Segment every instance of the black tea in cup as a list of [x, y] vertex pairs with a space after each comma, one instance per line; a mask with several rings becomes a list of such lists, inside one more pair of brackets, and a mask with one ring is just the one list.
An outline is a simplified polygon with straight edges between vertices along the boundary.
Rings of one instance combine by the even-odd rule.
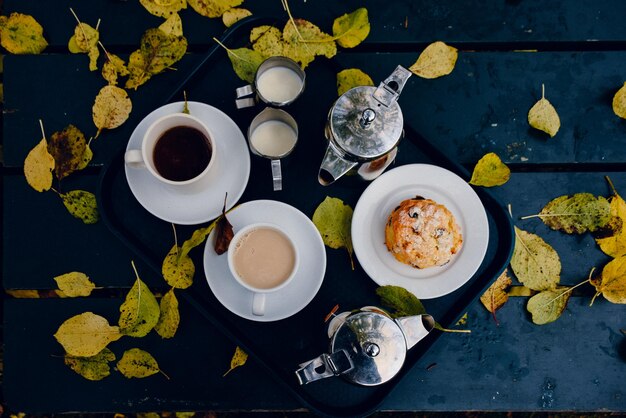
[[157, 141], [153, 153], [153, 159], [155, 168], [161, 176], [168, 180], [175, 181], [186, 181], [194, 178], [201, 174], [207, 167], [211, 161], [212, 151], [210, 143], [207, 137], [199, 130], [195, 128], [187, 126], [178, 126], [169, 129], [162, 134]]

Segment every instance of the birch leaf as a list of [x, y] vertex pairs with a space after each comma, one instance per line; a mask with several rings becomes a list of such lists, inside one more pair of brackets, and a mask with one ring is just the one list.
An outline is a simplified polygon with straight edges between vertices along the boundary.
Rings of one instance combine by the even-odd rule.
[[552, 137], [556, 135], [560, 127], [560, 119], [556, 110], [550, 102], [545, 97], [545, 89], [542, 84], [542, 98], [528, 111], [528, 123], [534, 128], [547, 133]]
[[6, 289], [5, 292], [15, 298], [21, 299], [24, 298], [32, 299], [33, 298], [40, 298], [39, 292], [37, 290], [27, 289]]
[[513, 271], [520, 282], [530, 289], [541, 291], [555, 289], [560, 280], [561, 264], [558, 253], [540, 237], [536, 235], [515, 227], [515, 235], [516, 239], [513, 253], [510, 264]]
[[58, 276], [54, 277], [59, 290], [63, 292], [64, 296], [73, 297], [89, 296], [95, 287], [95, 285], [84, 272], [71, 272]]
[[557, 320], [565, 309], [571, 293], [566, 291], [564, 287], [560, 287], [554, 290], [549, 290], [543, 291], [531, 297], [528, 302], [527, 309], [531, 314], [533, 323], [539, 325], [543, 325]]
[[230, 368], [224, 373], [223, 377], [224, 377], [233, 370], [238, 367], [244, 366], [248, 358], [248, 354], [242, 350], [239, 346], [237, 346], [231, 360], [230, 364]]
[[181, 256], [182, 248], [176, 245], [175, 244], [165, 257], [162, 266], [162, 274], [166, 282], [171, 286], [175, 288], [182, 289], [188, 288], [193, 283], [193, 279], [195, 272], [195, 266], [192, 259], [188, 255]]
[[74, 371], [85, 378], [92, 381], [98, 381], [110, 375], [110, 367], [108, 363], [115, 360], [115, 355], [109, 348], [105, 348], [94, 356], [86, 357], [80, 357], [68, 355], [66, 354], [63, 361]]
[[257, 51], [247, 48], [232, 49], [227, 49], [229, 59], [235, 72], [239, 78], [249, 83], [253, 83], [254, 81], [256, 72], [260, 64], [264, 61], [264, 57]]
[[366, 8], [359, 8], [351, 13], [342, 15], [334, 20], [332, 29], [334, 37], [338, 45], [344, 48], [352, 48], [358, 45], [364, 40], [366, 39], [370, 31], [370, 24], [368, 18], [368, 12]]
[[108, 85], [117, 86], [118, 77], [128, 76], [129, 72], [124, 61], [116, 55], [109, 52], [107, 55], [107, 59], [103, 66], [102, 71], [102, 75], [105, 80], [110, 84]]
[[206, 227], [201, 228], [197, 229], [193, 232], [191, 237], [187, 240], [183, 242], [180, 254], [179, 252], [179, 257], [186, 257], [192, 249], [202, 244], [205, 240], [207, 236], [211, 233], [221, 219], [222, 215], [214, 220], [211, 224]]
[[454, 69], [458, 56], [458, 51], [456, 48], [449, 46], [443, 42], [439, 41], [429, 44], [420, 55], [415, 63], [408, 69], [420, 78], [433, 79], [450, 74]]
[[592, 279], [591, 284], [595, 287], [598, 294], [602, 294], [604, 298], [613, 303], [620, 304], [626, 304], [626, 256], [621, 256], [610, 261], [603, 269], [601, 276], [597, 279]]
[[87, 142], [81, 159], [79, 164], [77, 168], [77, 170], [81, 170], [87, 167], [93, 158], [93, 152], [88, 142]]
[[48, 144], [48, 151], [53, 157], [55, 161], [55, 175], [60, 180], [79, 169], [84, 163], [87, 145], [84, 134], [74, 125], [69, 125], [62, 131], [53, 133]]
[[180, 316], [178, 306], [178, 301], [172, 288], [161, 298], [160, 305], [160, 313], [159, 320], [155, 327], [155, 331], [163, 338], [170, 338], [174, 337], [180, 322]]
[[140, 0], [141, 5], [151, 14], [157, 16], [167, 18], [182, 9], [186, 9], [187, 5], [187, 0]]
[[615, 114], [621, 118], [626, 119], [626, 82], [615, 94], [612, 101], [612, 107]]
[[46, 48], [48, 44], [43, 35], [43, 28], [32, 16], [19, 13], [11, 13], [10, 17], [0, 16], [0, 44], [9, 52], [13, 54], [39, 54]]
[[283, 39], [285, 42], [283, 50], [284, 55], [299, 63], [303, 70], [308, 64], [313, 61], [316, 56], [324, 56], [327, 58], [331, 58], [335, 56], [337, 52], [337, 47], [333, 38], [329, 35], [321, 31], [317, 26], [310, 22], [303, 19], [295, 19], [287, 22], [283, 30]]
[[179, 37], [183, 37], [183, 32], [182, 21], [178, 13], [174, 13], [166, 19], [166, 21], [161, 24], [158, 28], [163, 32], [169, 36]]
[[123, 124], [128, 118], [132, 109], [132, 103], [125, 90], [115, 86], [107, 85], [101, 89], [96, 98], [92, 110], [93, 121], [98, 130], [95, 137], [97, 137], [103, 129], [113, 129]]
[[74, 190], [60, 195], [64, 205], [71, 215], [81, 220], [86, 224], [95, 224], [99, 219], [99, 213], [97, 207], [97, 203], [95, 195], [93, 193], [81, 190]]
[[607, 225], [610, 219], [611, 208], [609, 203], [604, 197], [600, 196], [596, 197], [589, 193], [578, 193], [570, 196], [566, 195], [555, 198], [546, 205], [538, 215], [532, 215], [538, 217], [547, 225], [554, 230], [558, 230], [570, 234], [574, 233], [579, 234], [589, 231], [593, 232]]
[[510, 177], [510, 170], [501, 160], [497, 154], [493, 153], [488, 153], [480, 159], [474, 168], [471, 179], [469, 183], [473, 185], [488, 187], [500, 186], [506, 183]]
[[265, 59], [273, 56], [281, 56], [285, 47], [285, 43], [282, 37], [282, 32], [277, 28], [272, 26], [264, 25], [252, 29], [250, 35], [250, 41], [254, 50], [261, 54]]
[[352, 208], [339, 199], [327, 196], [323, 202], [317, 207], [311, 219], [320, 233], [325, 244], [333, 249], [346, 248], [352, 263], [352, 252], [353, 250], [351, 236], [351, 225], [353, 212]]
[[614, 258], [626, 255], [626, 231], [624, 225], [626, 218], [626, 203], [616, 191], [613, 187], [614, 194], [610, 199], [610, 218], [607, 224], [601, 229], [596, 231], [596, 242], [604, 253]]
[[134, 337], [142, 337], [148, 334], [155, 326], [159, 320], [160, 312], [159, 305], [155, 297], [146, 284], [140, 279], [135, 269], [136, 281], [126, 296], [124, 303], [120, 307], [120, 317], [118, 323], [122, 334]]
[[210, 18], [214, 18], [222, 16], [226, 11], [230, 9], [238, 6], [243, 3], [243, 0], [187, 0], [189, 5], [199, 14]]
[[115, 341], [122, 337], [118, 326], [110, 326], [106, 319], [91, 312], [86, 312], [68, 319], [60, 326], [54, 336], [58, 342], [62, 345], [67, 353], [72, 356], [88, 357], [96, 355], [106, 347], [110, 342]]
[[129, 378], [142, 378], [150, 376], [160, 372], [160, 369], [157, 362], [151, 354], [137, 348], [132, 348], [124, 352], [122, 357], [117, 364], [117, 368], [124, 377]]
[[355, 87], [364, 86], [374, 86], [374, 83], [370, 76], [365, 73], [361, 70], [356, 68], [351, 68], [340, 71], [337, 75], [337, 84], [338, 96], [342, 95], [349, 90]]
[[398, 286], [387, 285], [376, 288], [376, 293], [381, 299], [381, 304], [395, 310], [392, 317], [399, 317], [426, 314], [426, 311], [421, 301], [417, 297], [407, 290]]
[[480, 301], [487, 310], [492, 313], [501, 308], [508, 300], [509, 294], [508, 296], [507, 290], [512, 283], [512, 281], [505, 270], [487, 290], [480, 298]]
[[97, 70], [97, 60], [99, 56], [98, 42], [99, 40], [99, 31], [86, 23], [81, 22], [75, 27], [74, 34], [70, 39], [68, 43], [68, 48], [71, 53], [87, 53], [90, 60], [89, 67], [90, 71], [94, 71]]
[[53, 176], [52, 173], [55, 167], [55, 161], [53, 156], [48, 151], [47, 141], [44, 137], [28, 154], [24, 162], [24, 172], [27, 183], [35, 190], [39, 192], [46, 191], [50, 189], [52, 185]]
[[223, 23], [226, 27], [230, 27], [239, 21], [247, 17], [252, 15], [252, 12], [246, 9], [242, 8], [231, 8], [223, 13], [222, 18]]

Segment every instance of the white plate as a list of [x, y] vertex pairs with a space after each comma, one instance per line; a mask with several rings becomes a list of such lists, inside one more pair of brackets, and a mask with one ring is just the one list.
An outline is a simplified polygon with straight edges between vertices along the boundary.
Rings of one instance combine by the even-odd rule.
[[251, 223], [264, 222], [276, 224], [282, 228], [296, 244], [300, 258], [298, 269], [293, 279], [285, 288], [266, 295], [266, 312], [264, 316], [256, 316], [252, 314], [252, 305], [253, 293], [240, 285], [230, 273], [226, 253], [218, 256], [213, 249], [215, 231], [210, 234], [205, 244], [204, 257], [205, 274], [209, 285], [218, 300], [230, 311], [246, 319], [263, 322], [275, 321], [292, 316], [308, 305], [320, 288], [324, 277], [326, 266], [326, 254], [324, 244], [318, 231], [310, 219], [296, 208], [281, 202], [269, 200], [259, 200], [243, 203], [228, 214], [228, 218], [235, 231]]
[[[472, 188], [462, 179], [452, 172], [437, 166], [425, 164], [411, 164], [398, 167], [385, 173], [369, 185], [360, 198], [355, 208], [352, 223], [352, 237], [355, 254], [366, 273], [379, 285], [394, 285], [403, 287], [422, 299], [436, 298], [452, 292], [460, 287], [469, 280], [479, 267], [485, 255], [489, 238], [489, 229], [486, 213], [481, 201]], [[443, 266], [418, 269], [400, 262], [387, 250], [385, 243], [385, 225], [389, 215], [404, 199], [421, 196], [435, 201], [446, 206], [452, 213], [461, 229], [464, 241], [461, 250], [453, 256], [450, 262]]]
[[[187, 186], [173, 187], [157, 180], [145, 169], [138, 169], [125, 166], [126, 177], [131, 191], [142, 206], [153, 215], [167, 222], [190, 225], [204, 223], [217, 217], [221, 212], [226, 192], [228, 192], [227, 208], [234, 206], [244, 192], [250, 174], [250, 157], [246, 141], [240, 129], [225, 113], [209, 105], [196, 102], [188, 102], [190, 113], [203, 121], [216, 138], [216, 160], [209, 174], [198, 183]], [[128, 142], [127, 149], [140, 149], [142, 140], [146, 130], [153, 121], [164, 115], [182, 111], [184, 103], [179, 102], [166, 105], [155, 110], [148, 115], [137, 125]]]

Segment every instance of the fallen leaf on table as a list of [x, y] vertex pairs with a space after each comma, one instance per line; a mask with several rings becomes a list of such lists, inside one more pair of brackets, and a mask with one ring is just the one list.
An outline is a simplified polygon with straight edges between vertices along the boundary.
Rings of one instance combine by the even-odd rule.
[[21, 299], [24, 298], [40, 298], [39, 292], [37, 290], [23, 289], [18, 289], [14, 290], [8, 289], [9, 290], [5, 290], [5, 292], [15, 298]]
[[458, 56], [458, 51], [456, 48], [449, 46], [443, 42], [439, 41], [429, 44], [420, 55], [415, 63], [408, 69], [420, 78], [433, 79], [450, 74], [454, 69]]
[[81, 22], [71, 8], [70, 9], [78, 22], [77, 26], [75, 27], [74, 34], [70, 39], [68, 43], [68, 48], [71, 53], [87, 53], [90, 61], [89, 66], [90, 71], [94, 71], [97, 70], [97, 60], [99, 56], [98, 42], [99, 40], [99, 32], [97, 27], [95, 28], [85, 23]]
[[95, 224], [99, 219], [99, 215], [96, 198], [94, 194], [90, 192], [81, 190], [75, 190], [65, 193], [59, 193], [64, 205], [71, 215], [79, 219], [86, 224]]
[[175, 334], [178, 328], [180, 321], [180, 316], [177, 299], [174, 292], [174, 288], [172, 288], [162, 297], [159, 305], [160, 307], [160, 314], [159, 319], [155, 327], [155, 331], [163, 338], [172, 338]]
[[67, 353], [72, 356], [87, 357], [94, 356], [104, 349], [108, 344], [121, 338], [122, 336], [118, 327], [109, 325], [108, 321], [104, 318], [91, 312], [87, 312], [74, 316], [65, 321], [58, 329], [54, 336], [58, 342], [62, 345]]
[[339, 46], [346, 48], [351, 48], [355, 47], [365, 40], [369, 34], [370, 30], [370, 24], [368, 18], [368, 12], [366, 8], [360, 8], [348, 14], [345, 14], [335, 19], [332, 28], [333, 36]]
[[121, 58], [114, 54], [106, 52], [107, 59], [102, 68], [102, 75], [105, 80], [110, 84], [108, 85], [117, 86], [118, 78], [126, 76], [129, 74], [126, 64]]
[[581, 234], [588, 231], [593, 232], [607, 225], [610, 219], [611, 209], [609, 202], [602, 196], [596, 197], [589, 193], [577, 193], [573, 195], [566, 195], [555, 198], [546, 205], [539, 214], [521, 217], [524, 219], [535, 217], [539, 217], [546, 225], [555, 230], [559, 230], [566, 233], [573, 234], [571, 233]]
[[39, 192], [46, 191], [50, 189], [52, 185], [53, 177], [52, 173], [55, 167], [55, 161], [53, 156], [48, 151], [48, 145], [45, 136], [28, 154], [24, 162], [24, 172], [27, 183], [35, 190]]
[[195, 274], [195, 266], [192, 260], [189, 256], [180, 256], [182, 249], [180, 246], [174, 245], [165, 258], [162, 265], [162, 274], [166, 282], [171, 286], [175, 288], [182, 289], [188, 288], [193, 282], [193, 278]]
[[506, 270], [504, 270], [501, 275], [497, 278], [480, 298], [480, 300], [484, 307], [490, 312], [495, 314], [495, 311], [502, 307], [508, 300], [509, 294], [508, 296], [507, 289], [512, 285], [512, 280], [508, 275]]
[[510, 170], [501, 160], [497, 154], [493, 153], [488, 153], [479, 160], [474, 168], [471, 179], [469, 183], [477, 186], [490, 187], [499, 186], [504, 184], [510, 179]]
[[571, 295], [571, 293], [566, 290], [566, 288], [559, 287], [554, 290], [550, 290], [542, 291], [529, 299], [527, 306], [527, 310], [531, 313], [533, 323], [539, 325], [543, 325], [554, 321], [558, 319], [564, 310]]
[[120, 307], [120, 316], [118, 322], [121, 334], [136, 337], [142, 337], [148, 334], [155, 326], [159, 320], [160, 312], [159, 305], [154, 295], [147, 286], [140, 278], [135, 267], [134, 262], [132, 264], [136, 277], [135, 282], [127, 294], [124, 302]]
[[257, 51], [247, 48], [239, 48], [233, 50], [226, 48], [229, 59], [235, 72], [239, 78], [249, 83], [253, 83], [255, 78], [256, 72], [258, 68], [265, 58]]
[[263, 25], [252, 29], [250, 35], [250, 41], [252, 44], [252, 49], [261, 54], [265, 59], [273, 56], [282, 56], [285, 45], [285, 43], [283, 39], [281, 30], [273, 26]]
[[75, 125], [69, 125], [62, 131], [53, 133], [48, 144], [48, 151], [53, 157], [55, 161], [55, 176], [60, 180], [66, 177], [75, 171], [85, 167], [91, 159], [92, 155], [91, 150], [87, 151], [87, 143], [84, 135]]
[[178, 37], [183, 37], [183, 32], [182, 21], [178, 13], [174, 13], [166, 19], [166, 21], [161, 24], [158, 28], [163, 32], [169, 36]]
[[327, 58], [333, 58], [337, 53], [337, 47], [333, 38], [329, 35], [321, 31], [317, 26], [310, 22], [303, 19], [294, 19], [288, 21], [283, 30], [283, 38], [285, 42], [283, 50], [283, 55], [288, 57], [300, 64], [301, 68], [305, 69], [308, 64], [313, 61], [316, 56], [324, 56]]
[[252, 15], [252, 12], [246, 9], [242, 8], [231, 8], [223, 13], [222, 18], [223, 23], [226, 27], [230, 27], [234, 24], [240, 20], [244, 19], [244, 18]]
[[118, 127], [124, 123], [128, 118], [132, 109], [132, 103], [125, 90], [113, 85], [107, 85], [102, 88], [96, 97], [92, 110], [92, 115], [93, 121], [98, 130], [95, 136], [96, 139], [103, 129], [113, 129]]
[[607, 179], [613, 191], [613, 196], [609, 199], [610, 207], [610, 218], [607, 224], [603, 227], [595, 231], [594, 235], [596, 242], [604, 253], [614, 258], [619, 257], [626, 254], [626, 229], [624, 228], [626, 220], [626, 203], [620, 195], [616, 191], [608, 175]]
[[364, 86], [374, 86], [374, 83], [370, 76], [365, 73], [361, 70], [356, 68], [351, 68], [340, 71], [337, 75], [337, 84], [338, 96], [342, 95], [347, 91], [355, 87]]
[[560, 119], [556, 110], [550, 102], [545, 97], [545, 88], [542, 84], [542, 98], [532, 106], [528, 113], [528, 122], [531, 127], [547, 133], [552, 137], [556, 135], [560, 127]]
[[216, 220], [216, 236], [214, 248], [215, 252], [220, 255], [226, 252], [234, 235], [232, 223], [231, 225], [226, 216], [226, 204], [227, 194], [226, 194], [222, 211], [222, 215]]
[[39, 54], [46, 48], [48, 44], [43, 35], [43, 28], [32, 16], [19, 13], [11, 13], [10, 17], [0, 16], [0, 44], [9, 52], [15, 54]]
[[248, 354], [242, 350], [239, 346], [237, 346], [234, 353], [230, 363], [230, 368], [224, 373], [223, 377], [224, 377], [233, 370], [238, 367], [245, 365], [246, 362], [248, 358]]
[[142, 378], [150, 376], [160, 372], [162, 373], [156, 360], [151, 354], [143, 350], [136, 348], [131, 348], [133, 349], [126, 350], [117, 364], [117, 368], [124, 377], [129, 378]]
[[618, 304], [626, 304], [626, 256], [621, 256], [610, 261], [603, 269], [601, 275], [597, 278], [589, 280], [596, 289], [596, 294], [591, 302], [592, 304], [597, 296], [601, 294], [610, 302]]
[[353, 248], [351, 237], [351, 226], [353, 209], [338, 198], [328, 197], [317, 207], [313, 215], [312, 220], [322, 237], [324, 243], [332, 249], [346, 248], [348, 252], [353, 270], [354, 270], [354, 263], [352, 257]]
[[199, 14], [210, 18], [214, 18], [222, 16], [226, 11], [230, 9], [238, 6], [243, 3], [243, 0], [187, 0], [189, 5]]
[[151, 14], [157, 16], [166, 18], [179, 11], [187, 8], [187, 0], [140, 0], [141, 5]]
[[399, 317], [417, 315], [426, 314], [426, 310], [420, 300], [410, 292], [403, 288], [398, 286], [387, 285], [376, 288], [376, 293], [381, 299], [381, 305], [394, 309], [395, 312], [392, 313], [392, 317]]
[[71, 297], [89, 296], [95, 287], [95, 285], [84, 272], [71, 272], [58, 276], [54, 277], [58, 287], [64, 296]]
[[612, 107], [615, 114], [621, 118], [626, 118], [626, 82], [615, 94], [612, 101]]
[[510, 264], [512, 269], [519, 281], [527, 287], [531, 289], [540, 291], [545, 290], [553, 290], [558, 284], [560, 280], [561, 264], [559, 256], [557, 252], [539, 236], [520, 229], [515, 226], [515, 244], [513, 253]]
[[79, 357], [66, 354], [63, 361], [74, 371], [88, 380], [97, 381], [102, 379], [110, 375], [110, 369], [109, 362], [114, 361], [116, 358], [115, 354], [109, 348], [105, 348], [94, 356], [86, 357]]

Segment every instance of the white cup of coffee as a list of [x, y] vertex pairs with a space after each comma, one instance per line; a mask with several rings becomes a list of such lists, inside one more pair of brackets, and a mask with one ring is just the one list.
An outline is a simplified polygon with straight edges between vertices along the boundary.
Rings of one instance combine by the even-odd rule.
[[183, 113], [172, 113], [164, 116], [154, 121], [147, 129], [142, 139], [141, 148], [128, 150], [125, 154], [125, 163], [132, 168], [147, 169], [152, 176], [164, 183], [176, 186], [188, 185], [197, 182], [208, 174], [215, 160], [216, 149], [213, 135], [205, 124], [196, 117]]
[[254, 223], [244, 227], [235, 234], [228, 247], [228, 263], [231, 273], [240, 285], [254, 293], [252, 305], [252, 313], [257, 316], [264, 316], [266, 309], [266, 295], [280, 290], [287, 286], [293, 279], [298, 269], [299, 259], [297, 248], [287, 234], [279, 226], [269, 223]]

